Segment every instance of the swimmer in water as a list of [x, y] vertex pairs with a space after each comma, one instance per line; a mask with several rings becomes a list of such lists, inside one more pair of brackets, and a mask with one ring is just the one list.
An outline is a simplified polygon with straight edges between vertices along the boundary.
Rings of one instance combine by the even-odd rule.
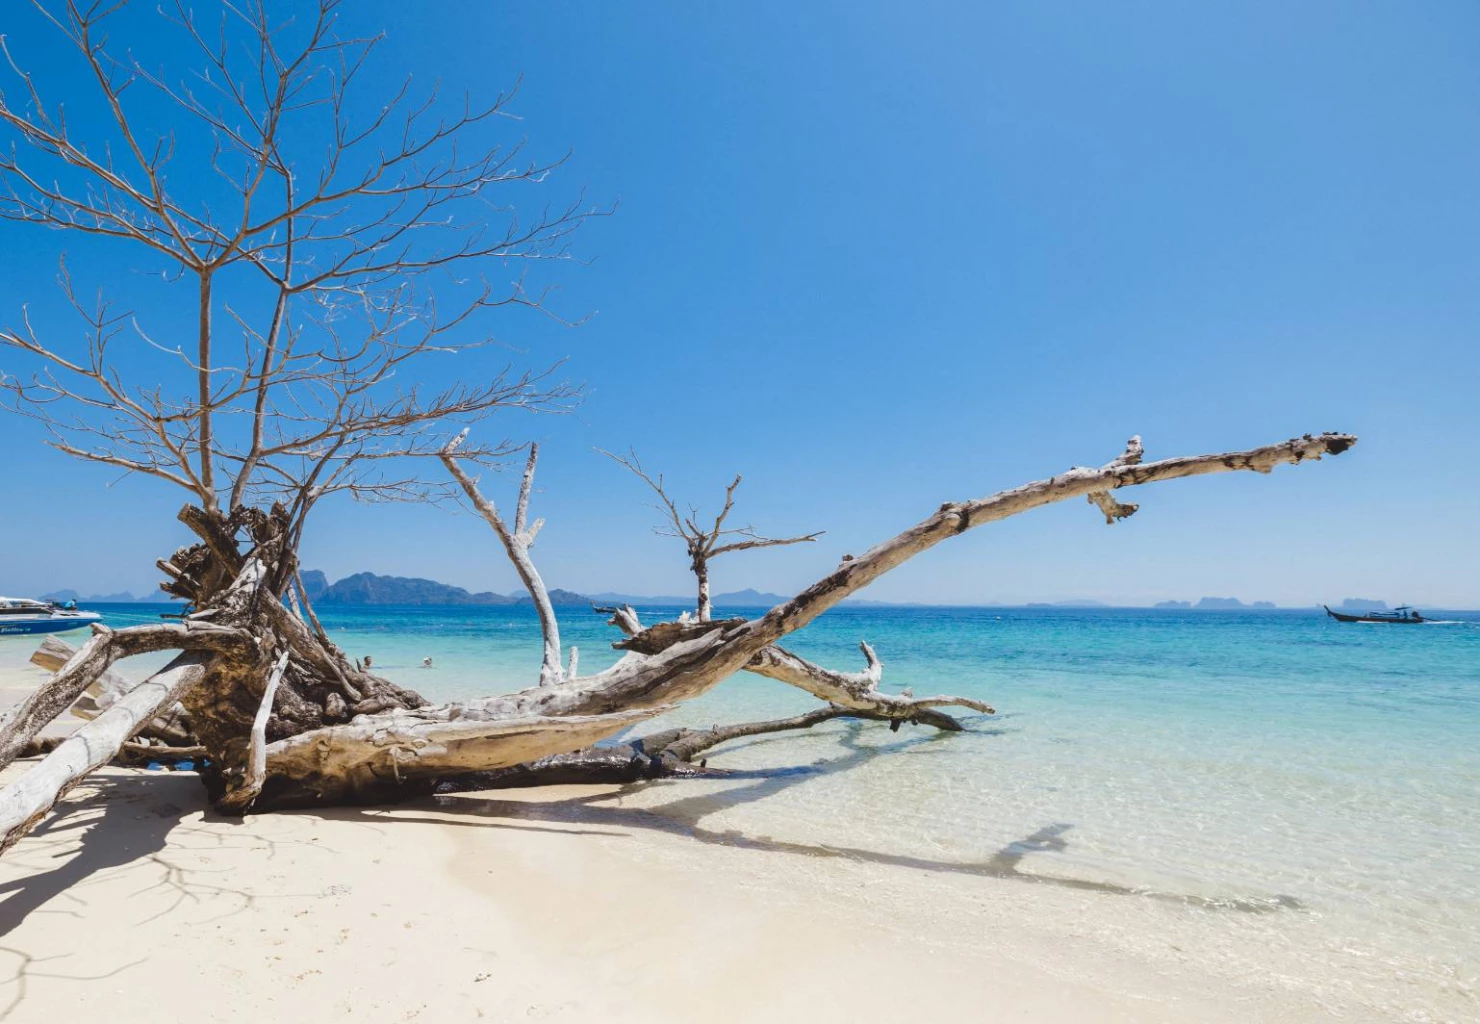
[[432, 657], [423, 658], [421, 667], [425, 669], [429, 669], [433, 667]]
[[371, 656], [367, 655], [363, 658], [363, 664], [366, 669], [372, 668], [372, 660]]

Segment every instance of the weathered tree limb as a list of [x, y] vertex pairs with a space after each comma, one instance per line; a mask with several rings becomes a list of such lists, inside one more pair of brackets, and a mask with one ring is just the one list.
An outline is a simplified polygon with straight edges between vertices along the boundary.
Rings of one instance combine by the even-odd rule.
[[301, 607], [308, 623], [316, 635], [322, 640], [327, 640], [327, 635], [315, 612], [299, 571], [295, 568], [293, 576], [293, 584], [297, 591]]
[[616, 627], [629, 637], [634, 636], [642, 632], [644, 628], [636, 611], [629, 604], [618, 607], [606, 607], [593, 605], [591, 610], [597, 613], [609, 615], [608, 624]]
[[[1087, 496], [1087, 501], [1097, 506], [1105, 516], [1107, 525], [1112, 525], [1119, 520], [1134, 514], [1140, 506], [1133, 504], [1121, 503], [1112, 496], [1108, 490], [1090, 492]], [[1137, 465], [1142, 461], [1144, 451], [1140, 435], [1129, 438], [1124, 452], [1103, 468], [1108, 469]]]
[[625, 784], [650, 779], [723, 778], [735, 774], [730, 770], [709, 767], [706, 760], [694, 765], [692, 760], [716, 746], [732, 739], [803, 729], [841, 718], [889, 720], [873, 713], [829, 705], [798, 716], [777, 720], [716, 727], [707, 730], [673, 729], [645, 736], [629, 743], [589, 748], [568, 753], [553, 755], [506, 768], [473, 772], [441, 780], [434, 789], [439, 794], [480, 790], [570, 784]]
[[661, 705], [597, 715], [549, 717], [536, 715], [494, 721], [470, 719], [448, 720], [413, 710], [362, 717], [349, 724], [304, 733], [267, 745], [268, 776], [260, 799], [274, 807], [313, 806], [323, 804], [376, 802], [409, 795], [419, 782], [427, 791], [440, 778], [534, 761], [549, 754], [579, 749], [670, 709]]
[[[134, 683], [110, 669], [105, 669], [71, 706], [70, 711], [73, 716], [86, 720], [92, 720], [132, 689]], [[188, 715], [182, 706], [177, 704], [146, 724], [139, 737], [155, 739], [168, 744], [180, 745], [192, 742]], [[31, 663], [54, 673], [61, 670], [78, 650], [54, 635], [48, 635], [30, 658]]]
[[976, 527], [1063, 500], [1085, 497], [1092, 493], [1205, 474], [1238, 471], [1268, 472], [1280, 464], [1296, 464], [1346, 452], [1357, 440], [1350, 434], [1307, 436], [1250, 450], [1170, 459], [1131, 465], [1112, 463], [1099, 469], [1074, 468], [1065, 473], [976, 500], [946, 503], [927, 519], [855, 558], [846, 559], [838, 569], [796, 597], [743, 624], [714, 623], [710, 632], [680, 641], [652, 656], [627, 655], [612, 667], [596, 675], [461, 705], [456, 713], [494, 719], [532, 714], [583, 715], [683, 701], [701, 694], [742, 668], [761, 650], [801, 627], [892, 569], [941, 542]]
[[4, 852], [34, 826], [66, 792], [93, 771], [111, 761], [143, 724], [180, 699], [181, 695], [204, 679], [212, 653], [190, 650], [176, 657], [169, 665], [139, 685], [105, 712], [73, 733], [37, 764], [0, 792], [0, 852]]
[[[72, 715], [90, 720], [130, 689], [134, 684], [110, 668], [105, 668], [70, 708]], [[38, 647], [28, 659], [31, 663], [53, 674], [61, 670], [77, 653], [77, 649], [54, 634], [45, 636]]]
[[223, 813], [240, 813], [250, 806], [260, 792], [266, 776], [267, 761], [266, 746], [266, 731], [274, 700], [286, 669], [291, 652], [285, 648], [279, 656], [269, 677], [251, 729], [244, 777], [235, 785], [236, 779], [229, 780], [227, 791], [216, 804]]
[[141, 767], [152, 762], [172, 765], [184, 761], [202, 762], [209, 754], [204, 747], [196, 745], [191, 746], [159, 745], [131, 741], [124, 744], [118, 756], [112, 763], [127, 767]]
[[556, 685], [567, 677], [563, 668], [558, 620], [544, 583], [530, 555], [530, 550], [544, 522], [538, 518], [532, 525], [527, 522], [528, 507], [538, 455], [538, 444], [532, 443], [518, 496], [514, 528], [510, 531], [495, 505], [483, 496], [476, 483], [461, 467], [455, 453], [469, 432], [465, 429], [442, 450], [441, 459], [476, 509], [495, 531], [533, 602], [539, 617], [543, 636], [543, 656], [540, 674], [540, 686]]
[[95, 680], [119, 658], [162, 650], [219, 651], [242, 646], [248, 639], [240, 630], [204, 622], [182, 622], [135, 626], [119, 630], [103, 629], [95, 634], [56, 674], [12, 710], [0, 727], [0, 767], [9, 764], [30, 739], [55, 718], [67, 711]]
[[784, 719], [715, 727], [707, 730], [679, 729], [642, 738], [639, 743], [649, 756], [669, 758], [690, 763], [694, 758], [716, 746], [734, 739], [810, 728], [821, 723], [845, 717], [883, 718], [873, 712], [861, 712], [857, 709], [831, 704], [800, 715]]
[[644, 655], [656, 655], [681, 642], [705, 636], [717, 629], [733, 629], [744, 625], [749, 621], [741, 617], [721, 620], [701, 620], [693, 618], [682, 618], [675, 621], [660, 622], [648, 628], [632, 633], [625, 639], [613, 642], [612, 646], [616, 649]]
[[[131, 740], [123, 744], [119, 753], [110, 763], [118, 766], [129, 767], [139, 767], [152, 762], [173, 764], [183, 760], [200, 761], [208, 755], [203, 746], [184, 746], [148, 743], [137, 740]], [[67, 740], [68, 736], [41, 736], [28, 742], [20, 755], [25, 758], [42, 757], [54, 751]]]
[[[874, 712], [884, 719], [907, 720], [932, 725], [945, 731], [961, 731], [960, 723], [951, 716], [930, 709], [942, 706], [963, 706], [988, 714], [996, 713], [990, 705], [969, 698], [950, 696], [917, 699], [908, 694], [890, 695], [877, 690], [882, 674], [882, 666], [872, 648], [866, 643], [860, 643], [869, 667], [862, 673], [840, 673], [815, 664], [777, 646], [764, 648], [746, 664], [745, 670], [803, 689], [824, 700], [856, 710]], [[608, 622], [622, 630], [629, 639], [613, 643], [615, 648], [651, 654], [659, 653], [680, 639], [701, 635], [708, 627], [738, 625], [745, 620], [727, 620], [719, 624], [688, 622], [662, 623], [644, 631], [632, 608], [619, 608], [594, 608], [597, 612], [613, 614]]]
[[1077, 466], [1062, 474], [976, 500], [944, 504], [934, 515], [858, 557], [846, 561], [830, 575], [752, 623], [747, 640], [769, 637], [773, 640], [794, 631], [892, 569], [942, 541], [979, 526], [1060, 501], [1118, 489], [1193, 476], [1236, 471], [1270, 472], [1278, 465], [1320, 460], [1325, 455], [1340, 455], [1357, 442], [1355, 435], [1327, 433], [1308, 435], [1249, 450], [1175, 458], [1148, 463], [1115, 461], [1097, 470]]
[[823, 700], [855, 710], [871, 712], [887, 719], [917, 720], [950, 731], [957, 731], [961, 728], [954, 718], [940, 713], [931, 713], [930, 709], [949, 706], [965, 707], [986, 714], [995, 714], [994, 708], [984, 702], [967, 697], [946, 695], [920, 698], [907, 694], [896, 695], [883, 693], [878, 687], [882, 676], [882, 665], [870, 645], [864, 642], [859, 644], [868, 666], [863, 672], [842, 673], [819, 666], [775, 645], [763, 649], [744, 666], [746, 670], [805, 690]]

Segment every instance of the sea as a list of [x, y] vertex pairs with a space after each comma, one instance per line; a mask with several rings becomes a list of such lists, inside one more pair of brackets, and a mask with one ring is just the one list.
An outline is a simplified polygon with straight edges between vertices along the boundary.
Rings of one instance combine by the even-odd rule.
[[[877, 861], [928, 880], [935, 874], [999, 889], [1033, 881], [1094, 902], [1091, 921], [1113, 939], [1120, 923], [1198, 947], [1209, 962], [1274, 973], [1281, 984], [1315, 986], [1335, 1010], [1359, 1006], [1357, 1017], [1414, 1021], [1480, 1019], [1480, 612], [1437, 613], [1424, 625], [1339, 624], [1318, 609], [1242, 611], [844, 606], [791, 637], [784, 646], [839, 670], [862, 668], [859, 641], [871, 643], [884, 664], [884, 690], [968, 695], [993, 704], [996, 715], [962, 714], [963, 733], [840, 723], [718, 748], [710, 763], [780, 780], [753, 798], [677, 803], [673, 828]], [[372, 656], [376, 671], [437, 701], [501, 693], [534, 685], [540, 654], [538, 623], [529, 607], [320, 608], [325, 627], [351, 657]], [[674, 723], [698, 726], [789, 716], [816, 706], [814, 698], [775, 682], [741, 674], [646, 729]], [[588, 608], [560, 609], [563, 643], [578, 646], [583, 673], [613, 663], [615, 630]], [[140, 604], [99, 607], [114, 626], [152, 620], [166, 608]], [[22, 641], [0, 640], [0, 666], [22, 663]], [[677, 616], [677, 608], [641, 608], [647, 623]], [[716, 615], [759, 613], [757, 609], [721, 608]]]

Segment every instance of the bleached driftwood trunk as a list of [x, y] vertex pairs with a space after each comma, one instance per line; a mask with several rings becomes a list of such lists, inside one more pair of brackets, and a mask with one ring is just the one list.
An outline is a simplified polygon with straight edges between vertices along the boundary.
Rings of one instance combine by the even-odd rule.
[[205, 621], [130, 627], [116, 631], [95, 625], [95, 635], [67, 661], [49, 681], [8, 712], [0, 726], [0, 767], [10, 763], [25, 745], [50, 722], [68, 710], [119, 658], [173, 649], [190, 650], [222, 650], [242, 642], [243, 636], [238, 631], [219, 627]]
[[[110, 669], [105, 669], [70, 707], [70, 713], [79, 719], [92, 720], [133, 689], [133, 683]], [[140, 733], [140, 737], [171, 745], [184, 745], [192, 742], [188, 716], [178, 703], [149, 722]], [[30, 658], [31, 663], [54, 673], [61, 671], [77, 653], [77, 649], [54, 635], [48, 635]]]
[[194, 651], [181, 654], [165, 668], [134, 688], [95, 719], [81, 727], [21, 777], [0, 791], [0, 853], [9, 848], [46, 814], [64, 794], [94, 770], [109, 762], [141, 727], [178, 700], [185, 691], [204, 680], [210, 655]]

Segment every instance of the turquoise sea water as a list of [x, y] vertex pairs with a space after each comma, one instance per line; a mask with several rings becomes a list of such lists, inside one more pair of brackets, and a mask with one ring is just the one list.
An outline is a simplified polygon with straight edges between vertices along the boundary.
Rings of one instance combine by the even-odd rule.
[[[997, 716], [968, 715], [969, 732], [941, 738], [909, 726], [896, 735], [879, 725], [852, 732], [842, 725], [739, 745], [713, 762], [752, 769], [808, 768], [761, 799], [715, 806], [715, 819], [700, 824], [933, 871], [981, 873], [984, 885], [999, 884], [1003, 871], [1089, 892], [1135, 893], [1175, 914], [1226, 914], [1251, 942], [1277, 943], [1298, 929], [1302, 943], [1284, 961], [1292, 977], [1341, 970], [1389, 978], [1385, 1004], [1398, 1020], [1458, 1019], [1439, 1007], [1474, 1007], [1480, 938], [1480, 613], [1452, 613], [1423, 626], [1342, 625], [1315, 611], [1235, 612], [844, 607], [789, 640], [786, 646], [834, 668], [861, 668], [858, 640], [870, 641], [885, 664], [885, 688], [967, 694], [995, 704]], [[351, 656], [372, 655], [378, 671], [437, 700], [484, 695], [532, 686], [539, 659], [538, 624], [527, 608], [325, 609], [324, 624]], [[674, 714], [675, 722], [705, 724], [784, 716], [816, 705], [812, 698], [769, 680], [740, 675]], [[612, 628], [586, 609], [562, 609], [564, 643], [578, 645], [585, 672], [613, 662]], [[114, 625], [151, 616], [152, 607], [108, 608]], [[677, 611], [644, 609], [645, 622]]]

